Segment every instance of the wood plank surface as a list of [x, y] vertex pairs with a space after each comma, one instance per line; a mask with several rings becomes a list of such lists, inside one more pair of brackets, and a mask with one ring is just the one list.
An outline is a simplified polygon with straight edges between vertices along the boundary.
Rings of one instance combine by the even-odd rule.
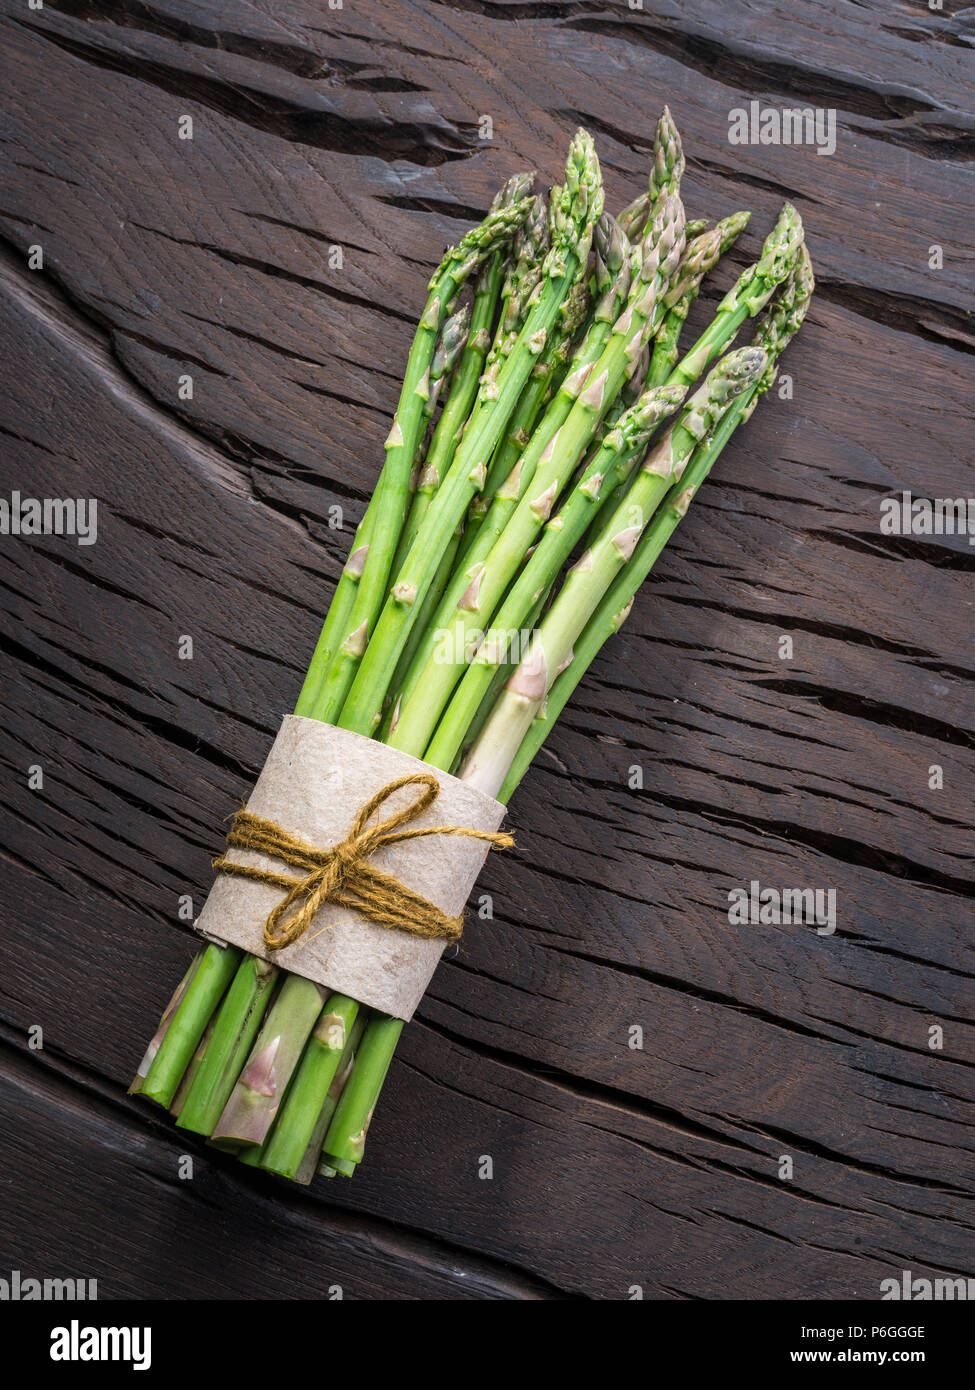
[[[0, 128], [0, 289], [4, 358], [2, 495], [98, 497], [98, 542], [0, 536], [4, 967], [0, 981], [1, 1269], [98, 1277], [101, 1297], [328, 1297], [424, 1299], [679, 1299], [873, 1298], [891, 1274], [972, 1275], [975, 1031], [972, 1024], [973, 555], [967, 536], [882, 536], [881, 498], [971, 496], [973, 132], [971, 11], [887, 0], [834, 0], [815, 6], [705, 0], [531, 4], [508, 0], [247, 3], [243, 0], [0, 0], [6, 104]], [[553, 181], [576, 123], [595, 132], [612, 209], [640, 191], [664, 100], [684, 135], [689, 216], [753, 209], [752, 224], [695, 307], [692, 333], [759, 245], [785, 196], [802, 212], [820, 291], [786, 363], [795, 398], [768, 400], [732, 445], [657, 567], [624, 630], [599, 658], [510, 807], [519, 849], [484, 868], [496, 918], [472, 921], [404, 1035], [356, 1180], [294, 1190], [193, 1145], [194, 1180], [176, 1176], [188, 1141], [124, 1089], [192, 946], [177, 899], [203, 900], [223, 820], [245, 794], [297, 689], [351, 535], [374, 483], [423, 286], [443, 246], [480, 215], [501, 179], [524, 166]], [[728, 143], [728, 111], [751, 102], [836, 108], [837, 152]], [[728, 924], [728, 890], [750, 883], [836, 889], [838, 930]]]

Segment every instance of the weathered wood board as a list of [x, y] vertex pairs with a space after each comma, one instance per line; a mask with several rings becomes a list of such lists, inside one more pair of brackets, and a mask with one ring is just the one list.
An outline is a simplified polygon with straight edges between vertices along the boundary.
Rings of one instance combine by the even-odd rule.
[[[966, 536], [883, 536], [881, 498], [972, 496], [972, 39], [970, 12], [877, 0], [796, 7], [771, 0], [568, 4], [283, 1], [265, 8], [239, 0], [0, 0], [4, 42], [0, 288], [5, 362], [2, 495], [98, 497], [98, 542], [1, 536], [5, 964], [0, 985], [0, 1131], [8, 1193], [0, 1220], [0, 1267], [98, 1277], [101, 1297], [325, 1297], [336, 1283], [354, 1298], [628, 1298], [873, 1298], [890, 1274], [971, 1274], [975, 1033], [972, 1024], [973, 550]], [[353, 527], [374, 482], [423, 285], [442, 247], [480, 214], [501, 178], [526, 165], [553, 181], [575, 123], [596, 133], [611, 207], [628, 202], [645, 180], [655, 118], [666, 99], [684, 135], [690, 216], [754, 208], [753, 224], [696, 308], [693, 330], [757, 247], [785, 196], [803, 213], [820, 291], [787, 363], [795, 398], [768, 401], [726, 453], [619, 637], [602, 655], [511, 805], [520, 851], [485, 868], [496, 920], [472, 922], [404, 1036], [357, 1179], [293, 1191], [200, 1147], [193, 1182], [176, 1177], [186, 1141], [124, 1089], [192, 946], [176, 915], [181, 893], [203, 901], [223, 819], [245, 793], [297, 688]], [[728, 144], [728, 111], [751, 102], [835, 108], [837, 150]], [[727, 892], [750, 883], [836, 889], [838, 929], [729, 924]]]

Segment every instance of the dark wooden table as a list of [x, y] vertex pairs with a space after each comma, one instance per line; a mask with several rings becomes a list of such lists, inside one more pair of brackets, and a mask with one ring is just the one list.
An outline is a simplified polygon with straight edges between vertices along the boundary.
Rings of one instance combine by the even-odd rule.
[[[3, 625], [4, 966], [2, 976], [0, 1272], [97, 1277], [101, 1297], [322, 1297], [335, 1283], [351, 1298], [606, 1298], [876, 1298], [886, 1276], [972, 1274], [972, 1184], [972, 548], [965, 536], [882, 535], [882, 498], [972, 496], [972, 12], [909, 0], [774, 1], [523, 4], [211, 0], [2, 0], [6, 109], [2, 127], [3, 495], [98, 497], [98, 540], [0, 537]], [[193, 951], [179, 897], [203, 901], [223, 820], [248, 789], [298, 685], [351, 533], [376, 475], [424, 282], [442, 247], [479, 216], [502, 177], [529, 164], [550, 183], [577, 122], [596, 134], [613, 209], [644, 185], [654, 122], [666, 99], [684, 135], [690, 216], [754, 208], [753, 224], [699, 305], [698, 324], [758, 245], [785, 196], [803, 213], [819, 294], [787, 362], [794, 400], [770, 399], [723, 459], [618, 640], [602, 655], [511, 807], [521, 851], [487, 865], [495, 922], [473, 922], [404, 1037], [356, 1180], [291, 1190], [192, 1144], [194, 1180], [177, 1173], [188, 1141], [125, 1089], [160, 1008]], [[836, 152], [728, 143], [728, 111], [751, 101], [836, 108]], [[728, 924], [728, 892], [751, 882], [836, 889], [839, 929]]]

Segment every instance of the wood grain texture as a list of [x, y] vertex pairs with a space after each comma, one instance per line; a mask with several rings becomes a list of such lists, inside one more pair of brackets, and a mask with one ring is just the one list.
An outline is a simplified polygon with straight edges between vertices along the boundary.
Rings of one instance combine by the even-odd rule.
[[[3, 846], [9, 940], [0, 990], [0, 1083], [5, 1171], [17, 1190], [0, 1217], [0, 1267], [98, 1277], [101, 1297], [325, 1297], [447, 1299], [656, 1298], [873, 1298], [889, 1274], [971, 1274], [975, 1033], [972, 1024], [973, 551], [964, 537], [882, 537], [882, 497], [971, 495], [973, 132], [970, 11], [861, 0], [798, 7], [770, 0], [536, 4], [486, 0], [249, 4], [242, 0], [46, 0], [42, 11], [0, 0], [7, 107], [0, 126], [3, 493], [99, 497], [99, 543], [1, 537]], [[768, 401], [727, 451], [618, 638], [599, 659], [511, 806], [520, 850], [485, 867], [496, 920], [472, 923], [405, 1033], [357, 1179], [294, 1191], [196, 1147], [193, 1182], [176, 1177], [186, 1141], [123, 1090], [192, 945], [175, 920], [180, 893], [202, 901], [223, 819], [247, 791], [297, 687], [349, 539], [375, 478], [423, 285], [442, 246], [477, 217], [503, 176], [529, 165], [551, 182], [576, 122], [595, 131], [612, 208], [643, 185], [657, 112], [667, 99], [684, 136], [690, 216], [754, 208], [753, 224], [696, 306], [692, 332], [755, 249], [786, 195], [802, 212], [821, 290], [786, 363], [795, 399]], [[727, 111], [750, 100], [837, 108], [837, 151], [728, 144]], [[838, 932], [727, 924], [727, 891], [750, 881], [837, 890]], [[44, 1052], [25, 1049], [30, 1025], [44, 1026]], [[477, 1179], [480, 1155], [494, 1156], [495, 1181]], [[26, 248], [40, 244], [44, 272], [26, 269]], [[927, 269], [931, 244], [945, 247], [944, 269]], [[26, 787], [31, 764], [44, 767], [43, 790]]]

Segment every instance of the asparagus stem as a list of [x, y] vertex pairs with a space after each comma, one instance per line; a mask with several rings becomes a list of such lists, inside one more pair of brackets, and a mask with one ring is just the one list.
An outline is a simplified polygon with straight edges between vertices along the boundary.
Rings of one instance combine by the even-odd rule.
[[339, 576], [327, 613], [295, 705], [295, 714], [313, 718], [340, 634], [346, 631], [356, 594], [356, 586], [368, 552], [376, 517], [375, 510], [367, 506], [367, 510], [356, 529], [348, 557]]
[[662, 197], [679, 194], [685, 163], [679, 134], [670, 112], [666, 105], [655, 129], [654, 156], [648, 180], [648, 189], [623, 209], [618, 220], [628, 237], [634, 241], [642, 240], [651, 223]]
[[733, 402], [712, 434], [698, 445], [680, 482], [676, 484], [654, 523], [642, 536], [630, 561], [606, 593], [575, 644], [572, 663], [558, 675], [547, 696], [543, 709], [530, 727], [520, 745], [497, 797], [507, 804], [554, 725], [565, 704], [606, 641], [617, 631], [629, 612], [634, 597], [686, 509], [688, 490], [698, 490], [738, 425], [748, 419], [760, 395], [768, 391], [774, 381], [779, 356], [797, 332], [807, 312], [815, 284], [807, 249], [802, 245], [795, 266], [758, 325], [753, 343], [767, 351], [768, 363], [761, 379]]
[[460, 778], [493, 796], [499, 792], [522, 741], [557, 676], [572, 660], [572, 646], [617, 574], [633, 553], [636, 543], [674, 480], [679, 480], [697, 443], [714, 428], [735, 397], [756, 381], [766, 366], [767, 354], [758, 346], [730, 353], [717, 364], [702, 387], [687, 404], [677, 424], [651, 452], [606, 526], [604, 539], [586, 551], [568, 575], [565, 584], [532, 639], [528, 653], [506, 685], [480, 735], [461, 767]]
[[586, 317], [589, 299], [588, 284], [581, 278], [573, 287], [560, 310], [560, 319], [541, 357], [532, 370], [529, 380], [514, 412], [508, 430], [498, 443], [488, 469], [484, 490], [470, 505], [465, 533], [462, 557], [466, 556], [491, 499], [514, 466], [530, 439], [535, 423], [548, 395], [553, 375], [563, 373], [574, 336]]
[[141, 1087], [141, 1094], [168, 1108], [171, 1104], [184, 1073], [214, 1011], [229, 983], [241, 957], [241, 952], [235, 947], [209, 945], [203, 953], [171, 1020]]
[[[802, 244], [802, 226], [796, 210], [786, 203], [774, 228], [765, 241], [759, 260], [744, 272], [723, 300], [711, 325], [675, 367], [677, 340], [690, 304], [683, 302], [693, 286], [693, 277], [682, 273], [669, 298], [670, 309], [656, 341], [646, 383], [648, 387], [661, 384], [690, 385], [735, 335], [743, 320], [760, 309], [795, 265], [799, 248]], [[729, 244], [740, 231], [739, 220], [747, 214], [736, 214], [719, 224], [724, 243]]]
[[446, 475], [462, 436], [480, 384], [496, 381], [502, 364], [510, 353], [528, 313], [528, 300], [540, 276], [542, 264], [550, 246], [550, 236], [547, 201], [538, 194], [533, 200], [530, 214], [517, 232], [507, 260], [497, 255], [497, 280], [500, 287], [500, 310], [493, 336], [491, 331], [498, 305], [498, 289], [492, 285], [488, 287], [492, 292], [478, 308], [478, 339], [466, 359], [461, 394], [451, 408], [448, 419], [438, 425], [439, 435], [419, 479], [420, 487], [397, 550], [392, 573], [398, 574], [429, 506], [431, 496]]
[[213, 1131], [213, 1139], [227, 1139], [258, 1145], [263, 1143], [285, 1094], [291, 1077], [322, 1008], [325, 992], [320, 986], [298, 975], [288, 974], [260, 1030], [257, 1040]]
[[402, 691], [415, 658], [418, 647], [437, 608], [453, 573], [463, 533], [459, 525], [442, 557], [430, 587], [421, 603], [417, 621], [401, 653], [388, 688], [387, 708], [383, 723], [377, 737], [381, 741], [387, 741], [390, 729], [397, 723]]
[[[562, 321], [558, 333], [553, 335], [552, 343], [534, 369], [517, 407], [508, 433], [498, 444], [490, 467], [482, 500], [492, 495], [497, 482], [495, 470], [504, 473], [516, 459], [551, 386], [553, 376], [561, 376], [574, 334], [581, 325], [588, 305], [588, 287], [579, 280], [568, 295], [562, 310]], [[396, 721], [400, 696], [418, 649], [431, 623], [458, 564], [463, 565], [463, 550], [471, 544], [483, 515], [474, 513], [478, 497], [471, 504], [466, 527], [459, 525], [442, 558], [432, 583], [419, 607], [419, 613], [398, 661], [393, 678], [389, 685], [388, 709], [380, 737], [385, 740]]]
[[533, 199], [532, 209], [515, 238], [502, 293], [501, 310], [485, 368], [486, 382], [495, 383], [505, 360], [510, 354], [527, 319], [533, 294], [542, 280], [545, 259], [551, 247], [551, 233], [548, 204], [540, 194]]
[[333, 994], [327, 1001], [307, 1043], [286, 1098], [262, 1156], [261, 1167], [293, 1179], [304, 1158], [330, 1088], [337, 1072], [359, 1009], [357, 1001], [341, 994]]
[[[475, 713], [468, 724], [461, 747], [449, 767], [445, 764], [435, 764], [453, 773], [457, 764], [476, 740], [487, 719], [502, 688], [516, 667], [521, 654], [512, 661], [513, 652], [509, 652], [509, 659], [495, 667], [491, 672], [488, 686]], [[533, 631], [541, 615], [546, 609], [551, 593], [551, 585], [534, 602], [524, 623], [523, 631], [529, 634]]]
[[645, 394], [623, 414], [595, 452], [561, 510], [546, 525], [542, 538], [510, 589], [455, 692], [424, 754], [426, 760], [441, 768], [452, 766], [497, 669], [506, 660], [512, 641], [519, 638], [534, 604], [549, 591], [569, 555], [588, 527], [601, 503], [629, 474], [656, 426], [679, 407], [684, 395], [683, 388], [662, 386]]
[[[329, 662], [314, 698], [314, 715], [331, 722], [340, 707], [355, 674], [361, 647], [383, 600], [408, 501], [410, 476], [429, 393], [429, 373], [439, 334], [456, 295], [471, 273], [512, 235], [530, 210], [530, 198], [492, 208], [485, 220], [448, 251], [430, 282], [428, 299], [411, 347], [396, 415], [385, 445], [386, 459], [361, 528], [369, 534], [367, 547], [357, 534], [351, 554], [339, 580], [333, 605], [338, 613], [349, 613], [341, 629], [329, 613], [320, 643]], [[346, 603], [349, 589], [355, 590], [351, 606]]]
[[751, 216], [750, 212], [742, 211], [723, 219], [710, 231], [704, 233], [688, 243], [678, 275], [678, 283], [667, 299], [671, 305], [655, 342], [646, 381], [647, 388], [660, 385], [667, 381], [677, 361], [679, 336], [691, 307], [699, 292], [705, 277], [743, 231]]
[[[493, 538], [493, 545], [435, 640], [439, 639], [413, 684], [405, 689], [398, 723], [387, 741], [392, 745], [421, 757], [451, 693], [477, 643], [477, 638], [492, 614], [577, 463], [581, 460], [598, 425], [637, 363], [644, 345], [663, 319], [665, 293], [678, 267], [684, 246], [683, 211], [679, 198], [665, 197], [641, 249], [639, 269], [631, 287], [626, 309], [615, 323], [607, 345], [585, 380], [568, 388], [577, 396], [556, 438], [540, 458], [530, 489], [524, 491], [500, 535], [495, 536], [486, 522], [480, 537]], [[520, 481], [511, 491], [520, 490]]]
[[669, 383], [693, 384], [709, 364], [734, 336], [745, 319], [758, 313], [794, 267], [802, 240], [802, 224], [798, 212], [791, 204], [786, 202], [775, 225], [765, 241], [758, 261], [744, 271], [720, 303], [713, 321], [667, 378]]
[[140, 1063], [133, 1081], [128, 1090], [128, 1094], [139, 1094], [150, 1066], [168, 1030], [169, 1024], [202, 958], [202, 950], [194, 958], [187, 971], [163, 1012], [158, 1026]]
[[[671, 505], [685, 490], [677, 485], [659, 514], [661, 521], [659, 528], [646, 531], [637, 546], [631, 561], [606, 593], [575, 644], [571, 663], [555, 680], [538, 715], [524, 736], [498, 793], [498, 800], [506, 805], [525, 775], [575, 689], [604, 645], [621, 626], [629, 614], [636, 590], [646, 577], [680, 518]], [[737, 426], [747, 417], [749, 402], [747, 393], [736, 401], [723, 418], [711, 438], [699, 447], [684, 473], [690, 485], [699, 484], [718, 458]], [[706, 458], [708, 466], [702, 471], [701, 464]]]
[[438, 345], [435, 351], [430, 371], [430, 386], [428, 398], [423, 404], [422, 415], [425, 420], [431, 419], [437, 407], [444, 383], [452, 374], [465, 348], [470, 334], [471, 316], [471, 306], [465, 304], [448, 318], [444, 325]]
[[178, 1121], [179, 1127], [207, 1136], [211, 1136], [248, 1056], [279, 972], [276, 967], [257, 957], [246, 955], [241, 962], [216, 1018], [212, 1036], [206, 1053], [184, 1102]]
[[[431, 447], [437, 453], [431, 465], [442, 473], [446, 471], [472, 404], [491, 339], [491, 330], [504, 271], [505, 258], [502, 250], [494, 250], [478, 278], [471, 313], [470, 331], [462, 356], [454, 388], [438, 424]], [[313, 716], [321, 698], [322, 687], [341, 635], [347, 632], [358, 583], [369, 550], [377, 509], [370, 504], [354, 538], [349, 557], [333, 596], [323, 628], [311, 660], [295, 709], [298, 715]], [[492, 203], [491, 212], [518, 204], [531, 187], [532, 176], [519, 173], [505, 184]], [[423, 505], [415, 520], [418, 527]]]
[[341, 1172], [343, 1163], [356, 1164], [362, 1160], [367, 1129], [403, 1026], [403, 1020], [380, 1014], [370, 1021], [362, 1037], [353, 1071], [345, 1086], [325, 1138], [323, 1158], [325, 1163]]
[[498, 251], [478, 278], [471, 309], [470, 330], [445, 404], [435, 430], [393, 566], [397, 574], [426, 513], [432, 494], [448, 471], [475, 398], [491, 340], [491, 330], [497, 308], [504, 268], [504, 257]]
[[488, 461], [555, 321], [560, 305], [587, 259], [593, 224], [602, 209], [602, 190], [598, 164], [590, 136], [581, 130], [572, 141], [566, 173], [566, 184], [553, 204], [555, 230], [552, 247], [545, 261], [545, 277], [526, 322], [496, 381], [483, 387], [447, 477], [438, 489], [365, 649], [366, 628], [357, 633], [355, 643], [345, 652], [346, 664], [359, 667], [337, 720], [339, 726], [364, 734], [373, 734], [379, 724], [387, 685], [441, 557], [477, 488], [485, 481]]
[[356, 1168], [355, 1162], [331, 1155], [324, 1155], [322, 1163], [322, 1171], [328, 1176], [341, 1175], [347, 1177], [354, 1176]]
[[212, 1035], [215, 1021], [211, 1018], [198, 1045], [195, 1050], [178, 1087], [169, 1111], [177, 1121], [181, 1113], [187, 1096], [206, 1054]]
[[360, 1040], [365, 1027], [367, 1011], [361, 1008], [350, 1030], [345, 1050], [339, 1062], [338, 1068], [323, 1103], [305, 1154], [294, 1176], [294, 1180], [307, 1185], [313, 1179], [322, 1159], [322, 1147], [327, 1130], [344, 1087], [352, 1071]]
[[602, 355], [631, 286], [630, 259], [634, 253], [612, 218], [604, 214], [595, 228], [597, 302], [592, 321], [539, 425], [503, 487], [493, 493], [486, 516], [479, 521], [469, 518], [458, 565], [440, 603], [415, 643], [415, 653], [400, 691], [403, 701], [411, 696], [434, 655], [439, 635], [449, 624], [458, 604], [521, 498], [525, 494], [541, 460], [571, 412], [586, 376]]
[[[513, 468], [530, 438], [539, 413], [551, 398], [553, 383], [561, 384], [577, 332], [586, 320], [590, 301], [590, 286], [586, 276], [580, 276], [567, 296], [543, 353], [533, 370], [506, 433], [495, 448], [483, 488], [470, 502], [460, 560], [465, 561], [498, 488]], [[593, 228], [594, 268], [593, 281], [597, 295], [602, 299], [617, 282], [625, 268], [627, 286], [629, 281], [628, 260], [629, 246], [611, 217], [603, 213]], [[587, 339], [591, 348], [595, 348], [595, 340]], [[600, 319], [598, 308], [593, 322]]]
[[[478, 563], [490, 550], [493, 537], [502, 530], [518, 499], [529, 486], [540, 460], [570, 413], [589, 370], [601, 357], [631, 287], [631, 260], [636, 254], [612, 218], [604, 213], [595, 227], [595, 277], [599, 298], [583, 341], [576, 350], [554, 398], [547, 407], [542, 419], [506, 481], [513, 485], [494, 490], [485, 518], [467, 522], [470, 539], [462, 549], [463, 565], [444, 601], [442, 612], [437, 616], [447, 622], [471, 577], [468, 567]], [[484, 535], [478, 533], [483, 523]]]

